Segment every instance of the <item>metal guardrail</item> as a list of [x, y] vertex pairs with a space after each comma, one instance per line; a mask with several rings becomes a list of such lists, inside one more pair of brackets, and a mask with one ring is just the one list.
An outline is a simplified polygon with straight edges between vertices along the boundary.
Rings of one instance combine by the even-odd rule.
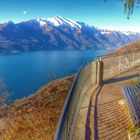
[[[68, 126], [69, 121], [68, 123], [68, 121], [71, 120], [71, 123], [75, 123], [72, 121], [75, 121], [73, 120], [77, 118], [74, 118], [74, 115], [76, 115], [76, 110], [77, 108], [75, 107], [79, 106], [77, 104], [73, 104], [74, 108], [75, 111], [68, 112], [70, 111], [71, 105], [72, 99], [73, 101], [73, 96], [75, 96], [74, 92], [76, 87], [78, 83], [78, 80], [82, 70], [89, 64], [97, 60], [98, 60], [99, 57], [97, 57], [92, 60], [90, 60], [81, 65], [81, 66], [77, 73], [71, 88], [69, 92], [68, 96], [66, 100], [61, 114], [57, 128], [54, 140], [66, 140], [71, 139], [71, 137], [69, 133], [70, 130], [71, 132], [71, 129], [74, 129], [70, 127], [72, 126]], [[81, 96], [79, 93], [78, 98], [78, 102], [80, 102], [79, 100], [81, 99], [80, 95]], [[69, 114], [70, 112], [70, 115], [73, 117], [69, 118], [68, 114]], [[76, 100], [75, 97], [74, 99]]]
[[103, 73], [104, 73], [103, 77], [103, 81], [104, 80], [110, 79], [119, 75], [122, 73], [123, 73], [139, 66], [140, 66], [140, 50], [136, 50], [138, 51], [128, 51], [124, 53], [124, 52], [120, 54], [119, 55], [114, 53], [113, 55], [111, 54], [108, 55], [104, 57], [102, 57], [102, 60], [104, 64]]
[[136, 84], [132, 86], [123, 86], [122, 90], [123, 92], [123, 94], [127, 103], [128, 108], [130, 113], [131, 118], [134, 125], [137, 126], [140, 124], [140, 116], [139, 107], [140, 103], [139, 100], [140, 94], [139, 96], [140, 88], [140, 77], [138, 77], [138, 80]]
[[[126, 56], [127, 58], [127, 52], [123, 53], [125, 54], [118, 54], [111, 56], [113, 55], [106, 55], [98, 56], [92, 60], [89, 61], [83, 64], [78, 71], [71, 88], [70, 90], [61, 114], [58, 125], [55, 136], [54, 140], [72, 140], [74, 130], [76, 121], [78, 114], [79, 109], [84, 95], [83, 95], [84, 93], [80, 91], [81, 90], [77, 88], [79, 88], [78, 85], [81, 81], [82, 80], [78, 81], [82, 74], [83, 69], [85, 69], [86, 65], [88, 68], [88, 64], [89, 64], [96, 61], [94, 60], [101, 60], [101, 57], [103, 62], [104, 60], [104, 66], [108, 65], [108, 62], [106, 58], [109, 58], [113, 60], [112, 63], [113, 61], [112, 67], [113, 67], [118, 71], [118, 67], [114, 62], [113, 58], [111, 57], [117, 56], [115, 57]], [[120, 73], [120, 72], [116, 72], [113, 68], [113, 70], [109, 73], [113, 72], [111, 76], [115, 76], [115, 74]], [[85, 74], [83, 77], [82, 75], [82, 79], [85, 83], [87, 80]], [[118, 58], [116, 58], [118, 63], [120, 63]], [[131, 69], [131, 67], [128, 67], [125, 71], [128, 69]], [[103, 71], [104, 73], [109, 70], [104, 68], [107, 71]], [[110, 77], [107, 76], [108, 80]], [[134, 53], [134, 51], [130, 52], [133, 53]], [[135, 52], [136, 54], [138, 53], [136, 52]], [[84, 86], [83, 82], [81, 85], [83, 84]], [[113, 65], [115, 64], [115, 66]], [[82, 88], [81, 86], [80, 88]]]

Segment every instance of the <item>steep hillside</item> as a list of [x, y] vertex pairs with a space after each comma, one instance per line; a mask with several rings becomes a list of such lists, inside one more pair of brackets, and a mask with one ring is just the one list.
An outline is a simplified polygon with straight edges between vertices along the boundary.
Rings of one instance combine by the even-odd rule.
[[116, 51], [112, 53], [111, 52], [108, 56], [107, 54], [107, 57], [113, 55], [117, 55], [122, 54], [128, 52], [135, 51], [139, 50], [140, 52], [140, 40], [138, 40], [132, 43], [128, 43], [130, 44], [124, 46], [120, 48]]
[[54, 135], [60, 114], [62, 109], [69, 90], [71, 86], [73, 79], [73, 77], [68, 77], [66, 78], [57, 80], [51, 83], [46, 85], [38, 90], [36, 93], [29, 97], [21, 100], [18, 100], [8, 109], [4, 112], [8, 111], [6, 117], [5, 115], [0, 117], [0, 140], [53, 140]]
[[133, 51], [140, 50], [140, 40], [138, 40], [125, 46], [119, 49], [118, 52], [123, 52], [130, 51], [135, 50]]
[[8, 22], [0, 25], [0, 53], [14, 53], [31, 51], [44, 50], [51, 50], [72, 49], [114, 49], [118, 47], [116, 46], [121, 46], [129, 43], [134, 41], [138, 39], [140, 39], [140, 33], [130, 32], [111, 31], [109, 30], [102, 30], [81, 22], [76, 22], [72, 20], [67, 18], [63, 18], [59, 16], [55, 16], [57, 17], [42, 19], [38, 18], [23, 22], [19, 23]]

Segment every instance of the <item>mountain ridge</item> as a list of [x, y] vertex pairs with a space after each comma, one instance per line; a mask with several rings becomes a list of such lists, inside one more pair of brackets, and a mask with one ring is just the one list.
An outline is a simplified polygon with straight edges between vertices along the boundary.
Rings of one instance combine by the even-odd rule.
[[55, 16], [57, 17], [49, 18], [43, 18], [45, 19], [38, 18], [32, 19], [30, 20], [17, 23], [10, 21], [6, 23], [2, 24], [0, 24], [0, 53], [14, 53], [31, 51], [46, 50], [59, 50], [66, 49], [64, 50], [74, 49], [78, 50], [89, 49], [115, 49], [119, 46], [122, 46], [137, 40], [140, 39], [140, 33], [132, 32], [127, 32], [115, 31], [100, 29], [90, 25], [83, 22], [77, 22], [68, 18], [63, 18], [59, 16]]

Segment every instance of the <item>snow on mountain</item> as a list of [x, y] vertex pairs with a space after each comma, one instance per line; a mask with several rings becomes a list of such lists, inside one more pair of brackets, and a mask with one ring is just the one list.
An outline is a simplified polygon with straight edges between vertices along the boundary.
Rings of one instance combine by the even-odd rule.
[[110, 34], [110, 31], [101, 31], [101, 34], [104, 34], [102, 35], [106, 34]]
[[76, 22], [72, 20], [67, 18], [63, 18], [59, 16], [57, 16], [52, 18], [48, 18], [47, 17], [46, 22], [50, 22], [51, 23], [55, 26], [60, 26], [65, 25], [69, 26], [73, 28], [79, 28], [80, 30], [81, 26], [81, 25]]
[[128, 31], [119, 31], [115, 30], [101, 29], [97, 29], [102, 33], [100, 34], [104, 34], [105, 36], [105, 34], [116, 33], [120, 33], [128, 36], [129, 35], [133, 35], [131, 34], [135, 35], [140, 33], [136, 32]]
[[47, 18], [47, 22], [48, 21], [54, 25], [55, 26], [59, 26], [63, 24], [63, 22], [57, 17], [53, 17], [55, 18]]
[[70, 27], [75, 27], [80, 29], [81, 27], [81, 25], [74, 21], [70, 19], [62, 19], [68, 24], [72, 26]]
[[40, 26], [45, 26], [46, 25], [46, 21], [40, 18], [35, 19], [39, 22]]

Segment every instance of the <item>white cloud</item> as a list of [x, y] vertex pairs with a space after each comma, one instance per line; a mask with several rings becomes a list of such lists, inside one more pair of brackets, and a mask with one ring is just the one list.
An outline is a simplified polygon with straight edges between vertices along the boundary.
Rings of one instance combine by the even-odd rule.
[[25, 15], [29, 12], [25, 11], [22, 11], [24, 12], [21, 14]]

